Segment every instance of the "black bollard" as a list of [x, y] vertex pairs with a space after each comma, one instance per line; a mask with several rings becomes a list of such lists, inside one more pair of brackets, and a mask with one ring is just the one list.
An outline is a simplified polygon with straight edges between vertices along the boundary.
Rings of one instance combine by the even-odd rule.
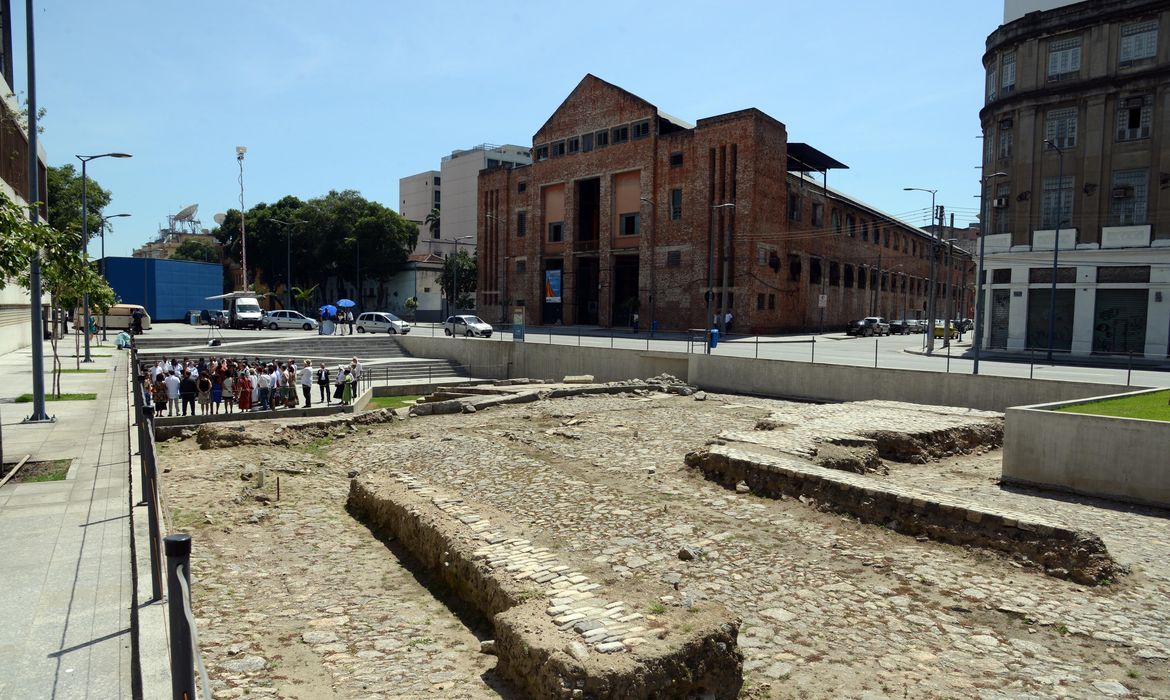
[[185, 610], [190, 604], [189, 596], [184, 596], [178, 579], [181, 575], [189, 592], [190, 588], [189, 566], [191, 547], [191, 536], [186, 534], [168, 535], [164, 540], [167, 563], [167, 577], [169, 630], [172, 649], [170, 664], [172, 683], [172, 696], [174, 700], [195, 700], [194, 661], [191, 631]]

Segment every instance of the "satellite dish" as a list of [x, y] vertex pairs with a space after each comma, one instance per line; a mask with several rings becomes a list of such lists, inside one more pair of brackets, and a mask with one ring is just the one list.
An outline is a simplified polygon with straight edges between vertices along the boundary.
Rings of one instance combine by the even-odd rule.
[[225, 213], [216, 213], [213, 217], [213, 219], [217, 225], [222, 225], [226, 217]]
[[198, 204], [193, 204], [183, 209], [175, 215], [175, 221], [185, 221], [193, 218], [198, 209]]

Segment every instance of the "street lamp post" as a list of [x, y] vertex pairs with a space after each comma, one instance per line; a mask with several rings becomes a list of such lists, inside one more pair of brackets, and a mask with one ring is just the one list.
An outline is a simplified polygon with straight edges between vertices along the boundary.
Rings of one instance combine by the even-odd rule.
[[240, 209], [241, 263], [241, 267], [243, 291], [247, 291], [249, 287], [246, 260], [246, 228], [245, 224], [246, 212], [244, 208], [244, 172], [243, 168], [244, 160], [247, 149], [243, 146], [236, 146], [236, 155], [239, 167]]
[[1060, 230], [1064, 211], [1063, 160], [1064, 150], [1046, 138], [1043, 142], [1051, 149], [1057, 152], [1059, 160], [1058, 178], [1056, 224], [1053, 246], [1053, 255], [1048, 332], [1047, 360], [1050, 364], [1053, 360], [1055, 310], [1056, 312], [1056, 300], [1059, 244]]
[[[116, 152], [86, 156], [76, 155], [75, 157], [81, 161], [82, 167], [83, 192], [82, 201], [82, 254], [86, 255], [88, 243], [87, 176], [87, 163], [91, 160], [105, 157], [124, 158], [133, 157], [129, 154]], [[85, 337], [84, 342], [84, 363], [92, 363], [90, 340], [88, 329], [89, 315], [89, 297], [87, 291], [83, 296], [83, 332]]]
[[[455, 302], [455, 309], [458, 310], [458, 273], [459, 267], [458, 252], [458, 246], [460, 241], [476, 238], [473, 236], [469, 235], [452, 239], [455, 245], [455, 262], [453, 266], [453, 281], [452, 296]], [[450, 312], [451, 303], [452, 299], [448, 298], [448, 312]], [[449, 313], [447, 315], [453, 315]]]
[[308, 223], [302, 220], [286, 221], [273, 218], [271, 221], [286, 227], [286, 309], [292, 309], [291, 284], [291, 235], [293, 227], [297, 225]]
[[[23, 422], [35, 423], [52, 421], [45, 409], [44, 371], [43, 362], [44, 319], [42, 315], [42, 294], [39, 250], [31, 254], [29, 279], [31, 315], [32, 384], [33, 394], [32, 412]], [[36, 204], [39, 200], [39, 172], [37, 110], [35, 43], [33, 0], [25, 0], [28, 109], [28, 202], [35, 204], [29, 208], [30, 223], [38, 224], [39, 208]]]
[[[106, 273], [106, 268], [104, 240], [106, 225], [109, 220], [113, 218], [130, 217], [131, 215], [126, 213], [101, 217], [101, 248], [100, 271], [101, 275], [108, 283], [108, 279]], [[106, 315], [103, 311], [102, 328], [102, 340], [107, 341], [106, 322]]]
[[[927, 304], [926, 349], [927, 354], [931, 354], [934, 348], [935, 298], [936, 287], [935, 274], [938, 234], [937, 227], [932, 234], [931, 239], [929, 285]], [[903, 187], [904, 191], [918, 191], [930, 193], [932, 198], [931, 213], [932, 225], [936, 216], [936, 199], [937, 189], [932, 189], [912, 187]]]
[[709, 243], [709, 257], [707, 285], [707, 295], [704, 325], [706, 329], [706, 354], [711, 354], [711, 337], [713, 321], [713, 302], [714, 294], [713, 289], [715, 268], [716, 210], [726, 208], [735, 208], [735, 203], [724, 203], [711, 206], [711, 227]]
[[985, 303], [983, 286], [986, 273], [985, 266], [985, 254], [986, 222], [987, 216], [985, 191], [988, 180], [1006, 176], [1006, 172], [995, 172], [980, 179], [980, 235], [979, 256], [976, 285], [977, 296], [976, 301], [976, 315], [974, 333], [973, 374], [978, 375], [984, 323]]

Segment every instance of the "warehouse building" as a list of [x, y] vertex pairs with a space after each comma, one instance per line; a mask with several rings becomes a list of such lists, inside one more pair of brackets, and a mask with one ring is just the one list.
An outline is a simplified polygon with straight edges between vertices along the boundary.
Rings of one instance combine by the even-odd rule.
[[[702, 328], [709, 310], [733, 317], [732, 333], [836, 329], [849, 320], [868, 315], [923, 318], [931, 288], [931, 253], [939, 248], [931, 235], [827, 186], [833, 170], [847, 167], [808, 144], [788, 142], [785, 125], [757, 109], [746, 109], [689, 123], [664, 113], [644, 99], [588, 74], [533, 137], [531, 166], [488, 168], [479, 174], [477, 239], [479, 258], [477, 301], [481, 316], [506, 323], [519, 306], [529, 323], [625, 326], [637, 315], [643, 327], [652, 323], [663, 329]], [[939, 254], [935, 286], [941, 318], [946, 297], [956, 316], [967, 316], [972, 302], [960, 292], [974, 281], [970, 255], [957, 250], [947, 264]]]

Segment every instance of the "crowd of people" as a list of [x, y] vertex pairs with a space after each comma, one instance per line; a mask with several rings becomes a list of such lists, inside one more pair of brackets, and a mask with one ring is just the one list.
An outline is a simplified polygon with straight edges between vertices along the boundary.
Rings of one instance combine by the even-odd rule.
[[362, 364], [354, 357], [348, 365], [340, 364], [334, 371], [324, 364], [316, 367], [307, 359], [299, 365], [295, 360], [271, 361], [221, 358], [163, 359], [154, 364], [144, 363], [141, 369], [145, 401], [152, 406], [155, 416], [211, 415], [239, 411], [265, 411], [283, 408], [312, 407], [314, 384], [318, 391], [320, 404], [331, 405], [335, 400], [344, 405], [351, 404], [357, 392], [356, 387], [362, 373]]
[[325, 307], [318, 311], [318, 335], [354, 335], [355, 316], [352, 309], [342, 309], [332, 314]]

